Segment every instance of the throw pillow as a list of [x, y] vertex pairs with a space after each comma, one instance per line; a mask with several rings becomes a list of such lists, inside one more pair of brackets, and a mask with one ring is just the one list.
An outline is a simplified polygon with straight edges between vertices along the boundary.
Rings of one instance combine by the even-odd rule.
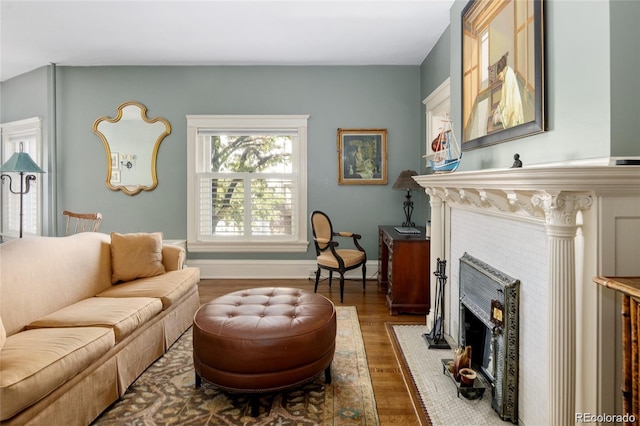
[[150, 277], [165, 273], [165, 269], [162, 261], [162, 232], [150, 233], [138, 233], [122, 234], [111, 232], [111, 245], [112, 283], [114, 284], [120, 281], [128, 281], [139, 278]]

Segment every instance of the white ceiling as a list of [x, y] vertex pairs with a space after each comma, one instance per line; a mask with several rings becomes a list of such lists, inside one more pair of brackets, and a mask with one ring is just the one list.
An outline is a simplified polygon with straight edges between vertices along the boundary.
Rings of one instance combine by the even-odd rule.
[[388, 1], [350, 0], [337, 1], [317, 0], [252, 0], [203, 0], [199, 1], [123, 0], [44, 1], [0, 0], [0, 81], [51, 63], [63, 66], [124, 65], [415, 65], [421, 63], [449, 24], [449, 10], [454, 0], [430, 0]]

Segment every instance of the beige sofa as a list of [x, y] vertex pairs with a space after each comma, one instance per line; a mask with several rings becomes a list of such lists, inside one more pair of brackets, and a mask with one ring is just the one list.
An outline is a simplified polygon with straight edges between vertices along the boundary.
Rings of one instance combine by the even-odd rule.
[[82, 233], [67, 237], [37, 237], [11, 241], [0, 245], [0, 420], [1, 424], [87, 425], [106, 408], [124, 394], [129, 385], [151, 364], [192, 324], [193, 316], [199, 305], [198, 291], [199, 269], [184, 267], [185, 251], [177, 246], [162, 245], [161, 234], [120, 234]]

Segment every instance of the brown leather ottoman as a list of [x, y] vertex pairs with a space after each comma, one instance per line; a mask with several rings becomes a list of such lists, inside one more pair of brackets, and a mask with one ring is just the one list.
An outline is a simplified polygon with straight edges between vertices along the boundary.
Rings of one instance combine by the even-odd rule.
[[271, 392], [302, 384], [324, 371], [327, 383], [331, 382], [330, 367], [335, 349], [336, 323], [335, 307], [329, 299], [321, 295], [294, 288], [254, 288], [230, 293], [201, 306], [194, 316], [193, 337], [193, 355], [197, 388], [203, 379], [227, 391], [249, 393]]

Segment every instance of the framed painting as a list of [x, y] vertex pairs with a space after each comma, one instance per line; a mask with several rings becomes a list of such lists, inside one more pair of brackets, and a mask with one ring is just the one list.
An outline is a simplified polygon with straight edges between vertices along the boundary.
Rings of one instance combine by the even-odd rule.
[[111, 153], [111, 168], [115, 170], [120, 168], [119, 165], [119, 153]]
[[462, 150], [466, 151], [527, 136], [545, 131], [544, 46], [543, 0], [471, 0], [462, 11]]
[[338, 161], [338, 181], [339, 185], [351, 184], [355, 185], [374, 184], [387, 185], [387, 129], [338, 129], [337, 141]]

